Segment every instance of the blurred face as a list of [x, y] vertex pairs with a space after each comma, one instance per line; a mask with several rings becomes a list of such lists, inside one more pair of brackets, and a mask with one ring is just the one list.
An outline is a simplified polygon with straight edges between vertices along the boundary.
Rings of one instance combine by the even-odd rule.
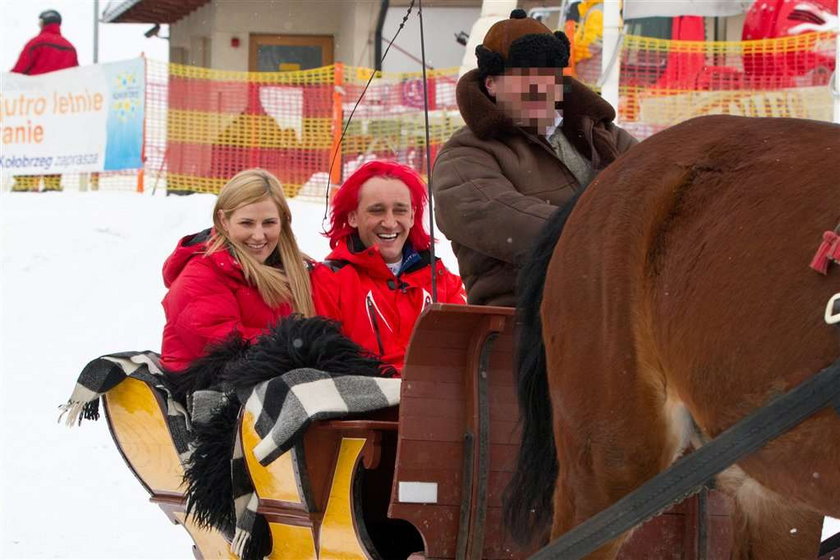
[[489, 94], [495, 98], [496, 103], [509, 118], [518, 126], [542, 132], [547, 128], [554, 125], [557, 113], [556, 104], [563, 100], [562, 70], [554, 68], [527, 68], [523, 69], [513, 68], [498, 76], [488, 76], [485, 80], [485, 86]]
[[358, 207], [347, 216], [349, 225], [357, 229], [359, 236], [366, 247], [378, 246], [381, 254], [387, 263], [396, 263], [402, 259], [402, 251], [414, 220], [414, 212], [412, 208], [409, 188], [401, 180], [379, 177], [370, 179], [361, 186]]
[[228, 220], [219, 210], [219, 216], [224, 230], [230, 239], [246, 250], [261, 263], [265, 262], [277, 246], [281, 228], [281, 223], [279, 211], [273, 200], [268, 198], [245, 206], [234, 211]]

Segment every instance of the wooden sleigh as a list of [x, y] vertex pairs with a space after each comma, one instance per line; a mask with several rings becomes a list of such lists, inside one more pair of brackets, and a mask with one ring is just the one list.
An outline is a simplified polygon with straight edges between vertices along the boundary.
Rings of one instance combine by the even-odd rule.
[[[544, 543], [537, 543], [530, 549], [520, 549], [508, 538], [501, 519], [502, 494], [512, 472], [518, 444], [518, 413], [513, 382], [514, 310], [502, 308], [434, 304], [418, 321], [406, 358], [400, 406], [355, 418], [314, 423], [294, 449], [263, 468], [250, 451], [258, 440], [252, 417], [245, 412], [239, 422], [249, 472], [259, 498], [259, 512], [267, 518], [272, 536], [271, 559], [334, 558], [413, 558], [513, 559], [526, 557]], [[106, 395], [105, 408], [112, 435], [126, 462], [166, 515], [191, 533], [196, 558], [233, 558], [225, 538], [216, 532], [200, 530], [184, 517], [184, 500], [181, 486], [182, 468], [164, 420], [163, 404], [148, 385], [130, 378]], [[622, 548], [621, 559], [725, 559], [730, 555], [728, 503], [713, 490], [688, 499], [640, 527]]]

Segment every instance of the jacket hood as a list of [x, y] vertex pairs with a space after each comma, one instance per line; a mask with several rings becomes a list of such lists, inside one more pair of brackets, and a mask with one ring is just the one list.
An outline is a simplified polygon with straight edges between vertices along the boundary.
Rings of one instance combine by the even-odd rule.
[[356, 234], [349, 235], [339, 240], [337, 245], [329, 254], [326, 259], [328, 261], [343, 261], [365, 270], [368, 275], [375, 278], [392, 278], [393, 275], [387, 266], [377, 246], [369, 247], [365, 247]]
[[[478, 70], [472, 70], [461, 77], [456, 88], [456, 99], [461, 114], [468, 128], [481, 140], [488, 140], [492, 138], [516, 133], [520, 130], [509, 117], [505, 115], [492, 99], [486, 94], [481, 82]], [[582, 83], [573, 78], [566, 76], [564, 80], [563, 117], [563, 132], [583, 154], [589, 154], [591, 150], [587, 144], [581, 141], [584, 137], [583, 130], [586, 125], [585, 120], [590, 120], [596, 123], [611, 123], [616, 117], [615, 111], [610, 104]]]
[[188, 262], [197, 255], [202, 255], [207, 248], [207, 244], [211, 235], [211, 228], [201, 232], [183, 237], [178, 243], [175, 249], [164, 263], [162, 272], [165, 287], [168, 289], [181, 273]]

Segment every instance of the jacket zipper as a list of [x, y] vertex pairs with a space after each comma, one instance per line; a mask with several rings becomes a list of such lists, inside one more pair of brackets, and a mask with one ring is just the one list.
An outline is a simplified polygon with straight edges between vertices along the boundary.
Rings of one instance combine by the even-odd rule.
[[380, 356], [384, 356], [384, 349], [380, 333], [377, 317], [377, 312], [372, 300], [370, 296], [366, 296], [366, 302], [368, 313], [376, 338], [379, 349]]

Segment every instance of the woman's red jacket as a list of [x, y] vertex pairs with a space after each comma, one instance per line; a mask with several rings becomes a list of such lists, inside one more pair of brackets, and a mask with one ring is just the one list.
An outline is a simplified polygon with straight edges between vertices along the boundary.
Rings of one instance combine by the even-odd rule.
[[208, 345], [222, 341], [234, 331], [249, 339], [257, 337], [278, 321], [291, 313], [291, 307], [284, 303], [274, 309], [267, 305], [255, 287], [246, 282], [243, 271], [231, 254], [223, 250], [205, 256], [206, 244], [210, 230], [183, 238], [163, 266], [164, 284], [170, 289], [162, 302], [166, 317], [162, 343], [162, 365], [170, 371], [184, 370], [192, 361], [206, 353]]

